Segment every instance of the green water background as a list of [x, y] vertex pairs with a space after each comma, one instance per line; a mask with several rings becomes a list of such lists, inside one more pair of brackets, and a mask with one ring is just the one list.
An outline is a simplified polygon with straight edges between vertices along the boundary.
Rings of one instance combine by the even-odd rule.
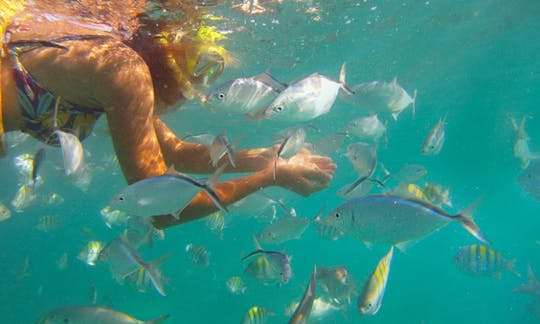
[[[507, 116], [533, 116], [526, 124], [532, 152], [540, 150], [540, 120], [537, 113], [540, 93], [539, 33], [540, 1], [329, 1], [291, 2], [271, 6], [276, 12], [251, 17], [230, 10], [227, 2], [215, 10], [229, 19], [217, 23], [224, 29], [244, 26], [246, 30], [231, 34], [226, 44], [238, 59], [238, 67], [228, 67], [217, 82], [254, 75], [266, 70], [286, 82], [317, 72], [337, 79], [341, 63], [347, 62], [347, 84], [396, 78], [408, 91], [419, 90], [414, 120], [409, 109], [388, 126], [388, 145], [379, 147], [379, 160], [392, 171], [407, 163], [420, 163], [429, 170], [426, 180], [451, 187], [455, 213], [480, 196], [486, 196], [475, 212], [475, 218], [485, 234], [507, 258], [517, 258], [517, 270], [525, 275], [527, 263], [540, 273], [540, 203], [527, 195], [518, 184], [519, 166], [513, 155], [513, 132]], [[314, 263], [329, 265], [347, 265], [351, 274], [361, 283], [367, 277], [378, 260], [387, 250], [383, 247], [367, 248], [358, 240], [346, 238], [333, 242], [321, 240], [310, 227], [301, 240], [287, 242], [280, 247], [292, 255], [293, 277], [288, 285], [264, 287], [248, 281], [247, 293], [242, 296], [232, 296], [226, 291], [225, 280], [234, 275], [241, 275], [244, 266], [239, 259], [254, 248], [250, 237], [265, 224], [232, 214], [221, 241], [201, 221], [166, 230], [166, 240], [140, 252], [146, 260], [170, 252], [176, 254], [161, 267], [169, 282], [166, 288], [168, 296], [163, 298], [150, 289], [145, 295], [129, 285], [119, 286], [112, 278], [106, 265], [88, 267], [74, 257], [90, 238], [108, 242], [120, 232], [120, 228], [106, 229], [98, 213], [125, 184], [117, 164], [103, 162], [114, 153], [109, 138], [101, 132], [106, 126], [102, 119], [95, 134], [83, 143], [90, 155], [87, 160], [95, 169], [91, 186], [86, 192], [74, 187], [61, 173], [60, 151], [49, 148], [42, 174], [45, 183], [39, 190], [60, 193], [66, 201], [58, 207], [33, 205], [0, 225], [0, 323], [32, 323], [43, 312], [64, 304], [88, 304], [88, 287], [93, 284], [97, 287], [99, 305], [107, 295], [116, 308], [142, 319], [149, 319], [167, 313], [172, 315], [169, 323], [239, 323], [250, 306], [262, 305], [276, 313], [269, 323], [286, 322], [283, 312], [290, 302], [301, 297]], [[327, 322], [433, 323], [472, 322], [485, 323], [536, 322], [526, 307], [532, 298], [511, 292], [522, 281], [505, 271], [501, 279], [468, 277], [455, 268], [451, 260], [459, 247], [476, 241], [459, 226], [452, 224], [418, 243], [406, 253], [395, 253], [387, 291], [380, 312], [373, 318], [360, 317], [353, 304], [345, 314], [337, 313]], [[215, 134], [226, 128], [231, 139], [248, 132], [240, 147], [269, 146], [276, 131], [290, 125], [250, 121], [209, 111], [196, 103], [188, 103], [185, 109], [163, 117], [167, 124], [181, 136], [189, 132], [209, 131]], [[355, 140], [349, 139], [333, 157], [339, 167], [330, 187], [305, 199], [280, 189], [270, 190], [273, 195], [283, 199], [305, 217], [312, 217], [324, 202], [330, 209], [343, 201], [334, 195], [338, 189], [355, 178], [353, 168], [343, 155], [347, 144]], [[31, 139], [10, 150], [10, 157], [0, 160], [0, 201], [7, 205], [19, 187], [13, 157], [26, 152], [33, 153], [41, 145]], [[343, 130], [345, 122], [360, 114], [355, 109], [338, 100], [330, 113], [312, 122], [322, 131], [309, 133], [307, 141], [314, 141], [328, 134]], [[447, 113], [447, 138], [443, 151], [436, 157], [423, 157], [419, 152], [427, 131]], [[211, 266], [206, 269], [194, 268], [185, 257], [184, 246], [191, 242], [204, 245], [211, 254]], [[38, 232], [35, 227], [39, 217], [48, 214], [62, 216], [62, 228], [50, 233]], [[29, 277], [17, 280], [17, 271], [26, 256], [29, 260]], [[65, 251], [69, 256], [68, 269], [59, 271], [55, 262]], [[305, 14], [308, 7], [320, 7], [315, 14]]]

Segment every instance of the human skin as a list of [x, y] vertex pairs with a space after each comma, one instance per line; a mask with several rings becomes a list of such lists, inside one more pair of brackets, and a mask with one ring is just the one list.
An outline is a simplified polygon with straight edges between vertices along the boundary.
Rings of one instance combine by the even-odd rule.
[[[22, 64], [37, 82], [62, 99], [84, 107], [103, 110], [108, 122], [114, 148], [124, 176], [128, 183], [163, 174], [167, 171], [167, 166], [174, 165], [178, 171], [189, 173], [213, 173], [208, 149], [203, 145], [180, 140], [158, 117], [159, 112], [168, 109], [165, 104], [156, 98], [152, 75], [143, 58], [133, 49], [114, 37], [61, 42], [67, 49], [42, 47], [23, 53], [19, 57]], [[226, 206], [260, 189], [271, 186], [279, 186], [306, 196], [327, 187], [337, 166], [329, 158], [313, 155], [305, 149], [287, 162], [279, 161], [277, 165], [277, 177], [273, 177], [273, 164], [276, 147], [268, 148], [241, 150], [236, 152], [237, 165], [234, 172], [253, 172], [245, 176], [217, 184], [214, 188]], [[13, 62], [9, 56], [2, 60], [2, 112], [6, 131], [20, 130], [21, 116], [13, 75]], [[33, 21], [29, 19], [27, 27], [11, 34], [11, 40], [51, 39], [69, 34], [96, 34], [96, 31], [77, 26], [66, 26], [59, 22], [49, 23], [40, 22], [39, 29], [33, 29]], [[169, 215], [154, 217], [154, 225], [159, 229], [201, 218], [218, 209], [207, 195], [201, 191], [183, 211], [178, 220]], [[177, 104], [184, 100], [179, 91]], [[229, 166], [226, 171], [233, 171]]]

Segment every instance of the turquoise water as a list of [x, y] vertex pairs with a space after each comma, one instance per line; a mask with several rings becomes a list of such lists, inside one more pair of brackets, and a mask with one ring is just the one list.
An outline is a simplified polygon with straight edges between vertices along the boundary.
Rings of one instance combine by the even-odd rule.
[[[531, 116], [526, 125], [532, 152], [540, 150], [540, 119], [537, 112], [540, 94], [539, 31], [540, 3], [536, 1], [285, 1], [281, 4], [267, 4], [274, 12], [250, 16], [231, 10], [228, 0], [214, 11], [229, 18], [216, 23], [224, 30], [244, 26], [244, 30], [231, 34], [226, 44], [239, 60], [237, 66], [228, 66], [217, 82], [254, 75], [267, 70], [285, 83], [316, 72], [337, 79], [342, 62], [347, 62], [347, 84], [379, 80], [391, 81], [395, 76], [406, 91], [418, 90], [415, 117], [407, 108], [396, 122], [388, 122], [388, 144], [378, 147], [379, 160], [391, 171], [407, 163], [420, 163], [430, 171], [424, 180], [451, 188], [454, 214], [479, 197], [486, 196], [475, 212], [475, 220], [496, 248], [508, 259], [517, 259], [516, 268], [525, 277], [527, 264], [540, 273], [540, 203], [528, 195], [517, 182], [521, 169], [513, 154], [513, 131], [508, 116]], [[60, 151], [50, 148], [41, 173], [44, 182], [39, 188], [40, 194], [59, 193], [65, 201], [56, 207], [36, 202], [17, 214], [9, 204], [20, 185], [13, 158], [24, 153], [34, 153], [41, 145], [30, 138], [10, 150], [10, 157], [0, 160], [0, 201], [12, 209], [13, 217], [1, 223], [0, 314], [2, 323], [33, 323], [43, 312], [65, 304], [89, 304], [88, 287], [96, 285], [99, 305], [110, 305], [144, 320], [171, 313], [168, 323], [239, 323], [250, 306], [263, 305], [274, 313], [268, 323], [284, 323], [287, 319], [283, 312], [290, 303], [301, 298], [314, 263], [326, 265], [346, 265], [354, 279], [363, 283], [387, 247], [366, 248], [359, 240], [346, 237], [334, 242], [320, 239], [310, 227], [299, 240], [289, 241], [278, 247], [292, 256], [293, 278], [284, 286], [262, 286], [247, 280], [247, 294], [235, 297], [226, 290], [225, 281], [235, 275], [241, 275], [245, 264], [239, 259], [254, 249], [251, 237], [266, 224], [230, 211], [222, 240], [216, 237], [201, 220], [166, 230], [166, 241], [156, 241], [153, 249], [144, 248], [140, 251], [145, 261], [173, 251], [174, 255], [162, 265], [168, 296], [160, 296], [151, 289], [141, 294], [133, 286], [116, 284], [105, 263], [90, 268], [75, 258], [88, 240], [110, 241], [121, 232], [121, 227], [106, 228], [98, 213], [125, 184], [117, 164], [110, 161], [114, 152], [103, 119], [93, 135], [83, 142], [93, 179], [86, 191], [79, 188], [62, 175]], [[527, 308], [534, 298], [511, 292], [522, 280], [503, 270], [502, 279], [470, 277], [460, 272], [451, 262], [459, 247], [477, 242], [457, 224], [452, 224], [419, 242], [403, 253], [396, 250], [384, 302], [378, 314], [367, 319], [356, 312], [356, 298], [344, 312], [337, 312], [325, 321], [329, 323], [368, 322], [393, 323], [474, 323], [525, 323], [539, 321]], [[273, 145], [272, 134], [290, 124], [251, 121], [210, 111], [194, 101], [178, 112], [162, 117], [179, 136], [203, 131], [216, 134], [226, 128], [230, 138], [248, 134], [238, 145], [243, 148]], [[357, 176], [344, 154], [350, 139], [332, 156], [339, 167], [329, 188], [305, 198], [275, 187], [267, 191], [296, 209], [300, 216], [313, 217], [325, 202], [328, 210], [343, 202], [334, 193]], [[312, 122], [320, 131], [308, 131], [308, 142], [315, 142], [324, 136], [344, 129], [345, 122], [361, 114], [338, 99], [330, 112]], [[432, 126], [447, 113], [446, 142], [440, 155], [429, 157], [419, 155], [423, 141]], [[188, 243], [203, 244], [210, 253], [211, 265], [203, 270], [192, 265], [183, 251]], [[34, 227], [42, 215], [59, 215], [62, 226], [45, 234]], [[64, 252], [68, 254], [68, 267], [63, 271], [55, 264]], [[25, 258], [28, 262], [27, 275], [18, 275]]]

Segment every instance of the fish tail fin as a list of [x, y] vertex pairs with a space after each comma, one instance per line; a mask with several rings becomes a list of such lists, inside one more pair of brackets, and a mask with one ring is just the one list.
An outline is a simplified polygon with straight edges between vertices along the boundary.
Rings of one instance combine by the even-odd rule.
[[147, 321], [142, 322], [145, 324], [158, 324], [163, 322], [169, 318], [171, 316], [168, 314], [161, 316], [155, 319], [154, 319]]
[[[415, 105], [417, 94], [417, 89], [415, 89], [413, 93], [412, 104], [412, 118], [414, 118], [415, 114]], [[446, 119], [446, 114], [445, 117]]]
[[472, 203], [465, 209], [460, 213], [457, 216], [462, 225], [469, 233], [482, 242], [486, 244], [490, 244], [489, 240], [483, 235], [479, 227], [477, 226], [472, 217], [472, 212], [485, 197], [480, 197]]
[[343, 64], [340, 71], [339, 80], [341, 87], [344, 91], [350, 95], [353, 95], [355, 92], [351, 88], [347, 86], [345, 81], [346, 77], [346, 63], [343, 63]]
[[513, 292], [517, 292], [536, 295], [538, 291], [540, 286], [540, 282], [537, 279], [530, 265], [528, 265], [527, 276], [527, 281], [519, 286], [513, 289]]
[[516, 270], [515, 271], [515, 267], [516, 259], [512, 259], [506, 261], [505, 265], [508, 271], [515, 275], [516, 277], [521, 278], [521, 274]]

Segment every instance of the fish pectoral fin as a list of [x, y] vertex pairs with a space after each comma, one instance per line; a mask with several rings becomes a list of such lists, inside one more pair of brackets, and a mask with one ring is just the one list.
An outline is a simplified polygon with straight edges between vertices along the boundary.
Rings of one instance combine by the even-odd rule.
[[163, 322], [169, 318], [171, 316], [168, 314], [161, 316], [155, 319], [154, 319], [147, 321], [141, 322], [144, 324], [158, 324]]
[[409, 252], [410, 248], [416, 244], [416, 241], [404, 241], [406, 242], [401, 242], [395, 245], [395, 247], [403, 253], [405, 254], [409, 254]]

